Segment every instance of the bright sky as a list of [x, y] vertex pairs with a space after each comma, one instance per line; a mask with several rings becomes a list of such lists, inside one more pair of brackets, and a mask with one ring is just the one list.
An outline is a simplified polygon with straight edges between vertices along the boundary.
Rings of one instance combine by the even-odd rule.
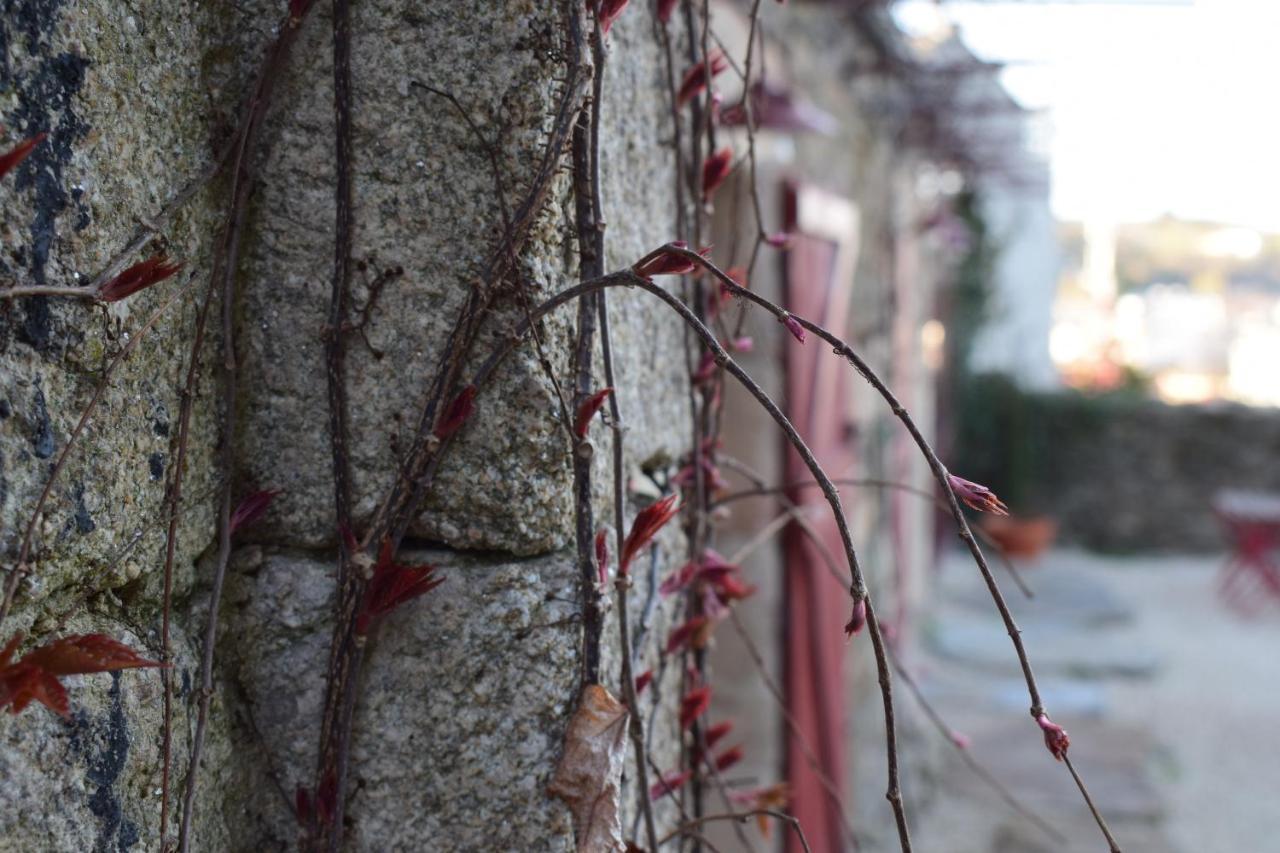
[[1047, 109], [1053, 176], [1053, 207], [1059, 218], [1076, 219], [1091, 215], [1120, 222], [1146, 220], [1168, 212], [1181, 217], [1218, 221], [1280, 231], [1280, 0], [1077, 0], [1066, 2], [952, 0], [939, 6], [930, 0], [905, 0], [898, 9], [898, 18], [910, 32], [925, 28], [941, 14], [959, 26], [966, 42], [982, 58], [1015, 63], [1004, 71], [1005, 86], [1024, 106]]

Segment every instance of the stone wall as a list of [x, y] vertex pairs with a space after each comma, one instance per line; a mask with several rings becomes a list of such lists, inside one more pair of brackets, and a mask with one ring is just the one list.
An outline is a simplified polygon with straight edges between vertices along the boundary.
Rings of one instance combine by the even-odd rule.
[[[444, 586], [389, 618], [371, 654], [355, 723], [350, 849], [572, 849], [568, 810], [544, 794], [577, 693], [580, 666], [569, 454], [551, 385], [533, 354], [523, 351], [507, 362], [443, 469], [412, 532], [418, 557], [443, 565]], [[291, 792], [313, 776], [336, 557], [321, 337], [328, 297], [333, 231], [332, 81], [328, 4], [316, 4], [278, 87], [257, 170], [236, 309], [242, 365], [235, 493], [270, 487], [285, 492], [235, 555], [224, 604], [212, 728], [200, 777], [195, 850], [287, 849], [295, 836]], [[368, 268], [403, 267], [370, 314], [367, 347], [353, 336], [348, 369], [357, 518], [365, 517], [388, 486], [454, 317], [502, 221], [486, 150], [447, 101], [422, 91], [417, 81], [453, 93], [500, 154], [499, 166], [513, 205], [543, 151], [569, 51], [560, 5], [521, 0], [495, 4], [373, 0], [353, 4], [356, 259]], [[24, 629], [35, 642], [58, 631], [102, 631], [157, 657], [164, 534], [162, 503], [197, 295], [203, 292], [227, 197], [221, 179], [201, 190], [151, 245], [186, 261], [181, 277], [105, 311], [51, 297], [0, 302], [0, 556], [11, 566], [30, 510], [117, 340], [111, 323], [129, 333], [178, 286], [188, 289], [117, 374], [53, 492], [37, 533], [35, 566], [0, 637]], [[210, 166], [213, 149], [233, 129], [241, 99], [285, 4], [258, 0], [234, 5], [17, 0], [0, 17], [0, 118], [4, 145], [46, 129], [51, 139], [0, 186], [0, 280], [72, 284], [91, 277], [169, 198]], [[0, 774], [9, 793], [0, 814], [0, 850], [65, 849], [159, 850], [159, 675], [148, 670], [76, 678], [68, 723], [37, 707], [0, 721]], [[622, 266], [670, 238], [671, 132], [650, 9], [638, 3], [613, 29], [605, 83], [603, 157], [607, 268]], [[612, 293], [610, 302], [630, 479], [665, 478], [687, 445], [687, 388], [679, 328], [661, 305], [640, 293]], [[175, 793], [183, 782], [197, 696], [192, 692], [214, 538], [216, 385], [207, 374], [196, 404], [174, 584]], [[520, 284], [535, 302], [577, 279], [575, 231], [569, 180], [561, 173], [518, 266]], [[673, 532], [636, 584], [634, 624], [645, 626], [647, 668], [672, 616], [663, 606], [641, 619], [651, 583], [680, 544]], [[568, 377], [575, 315], [570, 308], [545, 320], [541, 337], [562, 384]], [[607, 518], [608, 431], [597, 427], [597, 518]], [[499, 341], [521, 314], [513, 304], [499, 309], [480, 347]], [[606, 626], [606, 683], [617, 683], [614, 618]], [[671, 767], [675, 733], [659, 730], [655, 759]], [[366, 299], [369, 279], [359, 272], [354, 299]]]
[[1223, 549], [1228, 541], [1211, 510], [1211, 498], [1220, 488], [1280, 491], [1280, 411], [1225, 404], [1206, 406], [1171, 406], [1127, 396], [1091, 398], [1076, 394], [1024, 394], [1000, 378], [980, 377], [967, 409], [962, 436], [966, 465], [1000, 492], [1017, 514], [1045, 513], [1059, 520], [1061, 540], [1106, 551], [1210, 551]]

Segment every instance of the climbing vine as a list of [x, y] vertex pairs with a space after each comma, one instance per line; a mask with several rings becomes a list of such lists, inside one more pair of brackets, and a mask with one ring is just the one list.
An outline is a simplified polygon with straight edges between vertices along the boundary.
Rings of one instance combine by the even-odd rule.
[[[350, 0], [332, 0], [335, 234], [322, 368], [326, 377], [337, 573], [315, 776], [298, 786], [294, 802], [302, 850], [335, 851], [343, 844], [346, 810], [351, 804], [352, 730], [368, 658], [384, 616], [400, 607], [431, 607], [430, 592], [448, 579], [433, 565], [407, 563], [401, 546], [455, 440], [480, 418], [499, 416], [500, 402], [487, 392], [497, 369], [516, 349], [534, 348], [554, 390], [573, 476], [574, 532], [581, 626], [581, 685], [551, 788], [572, 810], [580, 849], [655, 850], [668, 841], [698, 840], [705, 824], [729, 819], [742, 836], [744, 817], [782, 824], [808, 850], [805, 828], [786, 811], [789, 797], [781, 781], [746, 790], [731, 788], [723, 774], [744, 757], [746, 745], [727, 743], [733, 723], [708, 717], [716, 682], [706, 654], [711, 634], [724, 623], [743, 631], [734, 609], [756, 592], [737, 563], [718, 552], [711, 513], [733, 497], [721, 469], [733, 465], [720, 451], [726, 384], [734, 382], [765, 412], [803, 462], [838, 526], [841, 553], [824, 556], [848, 592], [849, 619], [835, 645], [866, 635], [874, 657], [885, 722], [886, 791], [902, 851], [913, 849], [900, 777], [893, 639], [884, 631], [837, 485], [784, 412], [734, 356], [753, 346], [742, 333], [748, 310], [775, 317], [778, 336], [790, 346], [824, 346], [878, 395], [926, 461], [942, 501], [990, 593], [1023, 671], [1033, 721], [1052, 756], [1067, 766], [1113, 851], [1120, 850], [1070, 759], [1068, 734], [1049, 717], [1017, 626], [961, 506], [998, 514], [1006, 508], [990, 490], [950, 473], [893, 391], [842, 333], [791, 313], [749, 287], [762, 256], [787, 251], [792, 238], [767, 220], [757, 184], [757, 129], [770, 95], [761, 72], [765, 43], [760, 0], [749, 3], [745, 55], [732, 57], [716, 38], [708, 0], [563, 0], [558, 4], [566, 65], [540, 159], [522, 176], [503, 175], [496, 147], [469, 118], [465, 96], [415, 79], [412, 89], [461, 114], [489, 160], [500, 217], [480, 269], [439, 350], [394, 480], [365, 520], [353, 513], [347, 359], [352, 334], [362, 334], [380, 283], [361, 307], [352, 298], [355, 204]], [[0, 704], [16, 714], [35, 701], [64, 716], [69, 704], [62, 675], [159, 666], [164, 687], [160, 829], [164, 849], [190, 850], [199, 778], [214, 685], [219, 610], [236, 534], [262, 516], [277, 491], [266, 487], [235, 500], [232, 476], [240, 369], [236, 332], [237, 280], [262, 127], [312, 1], [290, 0], [242, 104], [238, 128], [205, 181], [225, 170], [230, 188], [214, 260], [203, 291], [184, 282], [136, 329], [108, 366], [35, 505], [0, 605], [1, 629], [22, 580], [37, 568], [36, 521], [116, 365], [129, 357], [159, 317], [180, 297], [197, 300], [165, 504], [166, 536], [160, 660], [149, 660], [107, 636], [77, 635], [48, 640], [17, 657], [22, 635], [11, 636], [0, 654]], [[600, 145], [601, 107], [610, 67], [627, 59], [613, 54], [609, 32], [622, 16], [651, 13], [665, 65], [674, 165], [671, 240], [621, 269], [608, 271]], [[625, 433], [608, 295], [624, 287], [657, 301], [683, 330], [691, 407], [687, 452], [663, 493], [629, 519], [623, 461]], [[172, 701], [170, 622], [178, 518], [184, 502], [183, 478], [208, 337], [218, 341], [218, 529], [200, 663], [196, 728], [185, 778], [172, 772]], [[562, 169], [571, 172], [579, 279], [536, 304], [518, 264]], [[680, 523], [688, 546], [684, 561], [659, 583], [658, 596], [677, 603], [681, 618], [664, 638], [633, 632], [628, 599], [639, 559], [666, 524]], [[0, 300], [45, 296], [113, 303], [176, 277], [183, 265], [160, 253], [126, 266], [147, 242], [128, 245], [94, 282], [76, 288], [14, 282], [0, 289]], [[728, 257], [707, 245], [718, 192], [733, 173], [742, 173], [751, 191], [752, 235]], [[571, 376], [563, 385], [543, 352], [541, 321], [561, 308], [577, 310]], [[677, 701], [642, 708], [660, 674], [634, 671], [644, 644], [655, 644], [681, 684]], [[657, 766], [649, 734], [659, 713], [673, 715], [682, 740], [678, 765]], [[595, 517], [592, 457], [607, 439], [611, 457], [611, 507], [604, 518]], [[621, 661], [618, 682], [608, 683], [601, 651], [610, 601], [615, 612]], [[622, 825], [621, 778], [629, 750], [637, 795], [630, 832]], [[514, 300], [523, 318], [512, 334], [493, 337], [493, 313]], [[41, 133], [0, 155], [0, 178], [45, 140]], [[716, 81], [735, 74], [743, 94], [739, 103], [723, 105]], [[676, 826], [660, 827], [653, 810], [658, 800], [671, 800], [682, 817]], [[818, 542], [802, 515], [786, 505], [784, 519]], [[726, 125], [739, 127], [746, 147], [729, 142]], [[755, 482], [753, 494], [777, 492], [775, 484]], [[932, 711], [936, 724], [963, 750], [960, 741]], [[188, 188], [165, 208], [170, 211], [191, 197]], [[838, 799], [838, 785], [824, 778], [827, 795]], [[217, 304], [217, 334], [207, 325]]]

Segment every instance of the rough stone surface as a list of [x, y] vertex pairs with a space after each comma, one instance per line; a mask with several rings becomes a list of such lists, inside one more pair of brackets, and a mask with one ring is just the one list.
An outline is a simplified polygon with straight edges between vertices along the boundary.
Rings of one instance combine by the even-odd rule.
[[[99, 370], [176, 288], [191, 285], [113, 378], [37, 522], [30, 577], [22, 586], [0, 638], [21, 630], [38, 643], [51, 632], [105, 632], [151, 657], [160, 657], [158, 606], [164, 531], [162, 503], [178, 416], [178, 394], [194, 311], [194, 295], [206, 277], [224, 190], [216, 182], [196, 194], [141, 254], [164, 250], [187, 264], [180, 276], [102, 312], [81, 302], [42, 297], [0, 302], [0, 564], [11, 568], [38, 496], [99, 381]], [[0, 186], [0, 284], [86, 284], [172, 196], [208, 167], [218, 124], [233, 105], [253, 57], [212, 47], [227, 43], [233, 22], [223, 9], [146, 0], [132, 3], [25, 0], [5, 4], [0, 27], [0, 149], [43, 131], [50, 135]], [[0, 771], [6, 793], [0, 823], [0, 850], [157, 850], [159, 817], [161, 702], [159, 673], [146, 670], [68, 678], [72, 718], [66, 723], [40, 706], [0, 721]], [[177, 592], [184, 595], [195, 578], [194, 557], [209, 544], [214, 428], [209, 395], [197, 399], [174, 579]], [[174, 780], [183, 779], [192, 721], [193, 647], [182, 624], [173, 625], [175, 680]], [[211, 728], [205, 783], [216, 792], [229, 754], [222, 717]], [[196, 824], [197, 847], [222, 849], [224, 837], [201, 817]]]
[[[139, 218], [150, 217], [210, 164], [212, 124], [227, 87], [242, 82], [249, 59], [209, 48], [224, 41], [232, 21], [216, 10], [156, 3], [32, 1], [10, 4], [0, 22], [0, 121], [7, 129], [1, 147], [44, 130], [50, 135], [0, 186], [0, 284], [75, 284], [88, 282], [139, 228]], [[75, 606], [84, 595], [132, 584], [156, 585], [161, 563], [151, 558], [162, 546], [161, 503], [178, 415], [180, 370], [187, 353], [196, 291], [202, 287], [217, 229], [221, 189], [216, 183], [193, 199], [143, 254], [164, 249], [187, 264], [181, 275], [107, 310], [105, 320], [83, 302], [40, 297], [0, 303], [0, 548], [5, 562], [14, 559], [37, 496], [98, 382], [98, 372], [131, 335], [174, 289], [191, 279], [192, 286], [116, 374], [51, 495], [37, 530], [35, 572], [20, 596], [15, 622], [24, 625]], [[215, 442], [208, 395], [197, 401], [186, 490], [192, 500], [184, 513], [178, 563], [177, 589], [189, 587], [191, 558], [207, 543], [211, 481], [208, 459]], [[162, 57], [164, 62], [138, 62], [139, 57]]]
[[[559, 6], [532, 2], [481, 5], [465, 16], [446, 3], [384, 2], [356, 4], [354, 28], [356, 232], [354, 254], [370, 268], [357, 275], [357, 302], [378, 270], [402, 266], [405, 275], [387, 285], [370, 314], [366, 346], [353, 334], [347, 370], [357, 517], [369, 514], [393, 480], [398, 456], [410, 440], [428, 383], [460, 307], [495, 242], [502, 218], [485, 149], [449, 102], [414, 85], [420, 82], [454, 94], [489, 141], [498, 144], [508, 206], [521, 200], [533, 164], [539, 162], [560, 95], [567, 47]], [[242, 451], [245, 478], [285, 490], [264, 530], [271, 540], [318, 546], [333, 541], [332, 485], [321, 334], [329, 299], [333, 230], [332, 86], [326, 22], [319, 16], [309, 21], [281, 96], [292, 107], [273, 123], [250, 251], [243, 333], [247, 353]], [[414, 533], [457, 547], [499, 549], [521, 554], [548, 553], [572, 541], [571, 472], [555, 394], [530, 347], [509, 360], [478, 401], [478, 412], [445, 461]], [[622, 265], [667, 240], [669, 165], [657, 135], [663, 119], [656, 54], [646, 14], [635, 14], [613, 31], [612, 44], [628, 61], [609, 66], [603, 156], [610, 264]], [[653, 299], [629, 293], [614, 297], [614, 337], [623, 385], [631, 454], [641, 461], [661, 450], [672, 456], [672, 425], [685, 422], [681, 396], [648, 393], [656, 385], [675, 387], [683, 380], [677, 327]], [[576, 281], [576, 244], [568, 177], [560, 175], [520, 263], [520, 285], [533, 303]], [[543, 323], [542, 340], [563, 385], [566, 379], [576, 313], [569, 307]], [[523, 314], [508, 297], [478, 347], [481, 357]]]
[[[66, 721], [41, 706], [32, 706], [14, 718], [6, 714], [0, 725], [0, 778], [4, 779], [4, 807], [0, 812], [0, 851], [23, 853], [30, 851], [158, 850], [162, 759], [161, 744], [162, 686], [158, 670], [146, 669], [66, 678], [72, 711]], [[191, 688], [198, 665], [191, 645], [179, 630], [175, 638], [174, 674], [176, 689], [173, 750], [173, 779], [185, 779], [191, 735], [194, 729], [196, 697]], [[217, 792], [225, 787], [230, 749], [225, 715], [219, 709], [213, 716], [200, 779], [203, 793]], [[146, 648], [148, 635], [110, 616], [86, 612], [67, 625], [68, 632], [103, 632], [136, 648]], [[194, 850], [226, 849], [226, 831], [215, 810], [199, 810], [193, 829]]]
[[[440, 565], [447, 581], [424, 598], [388, 616], [370, 653], [355, 722], [352, 850], [415, 849], [433, 839], [444, 849], [573, 850], [573, 831], [567, 808], [546, 794], [580, 684], [578, 582], [572, 552], [528, 559], [475, 558], [447, 550], [408, 553], [404, 559]], [[313, 776], [332, 609], [332, 561], [295, 554], [266, 554], [254, 547], [240, 557], [240, 572], [231, 589], [222, 659], [257, 734], [242, 730], [240, 737], [261, 737], [261, 748], [253, 753], [246, 782], [227, 799], [226, 818], [238, 850], [268, 838], [286, 845], [297, 833], [284, 799], [259, 794], [271, 790], [270, 774], [287, 790]], [[671, 614], [663, 612], [652, 630], [663, 637]], [[646, 586], [641, 585], [633, 619], [640, 620]], [[625, 813], [634, 814], [634, 791], [624, 798]], [[666, 693], [676, 690], [676, 672]]]
[[[449, 546], [420, 555], [443, 564], [450, 580], [428, 598], [390, 616], [370, 655], [357, 715], [351, 807], [353, 849], [572, 849], [567, 809], [544, 793], [580, 683], [578, 601], [568, 447], [553, 390], [533, 354], [522, 351], [508, 362], [442, 469], [412, 535]], [[290, 849], [297, 832], [288, 804], [295, 784], [312, 782], [331, 610], [333, 527], [322, 343], [333, 244], [332, 92], [328, 4], [317, 4], [278, 88], [252, 195], [237, 311], [242, 375], [235, 489], [284, 488], [272, 514], [242, 537], [227, 598], [193, 850]], [[497, 148], [510, 204], [517, 202], [542, 149], [563, 80], [567, 47], [558, 5], [519, 0], [497, 4], [370, 0], [354, 3], [355, 65], [357, 304], [380, 268], [404, 267], [371, 310], [366, 344], [352, 335], [348, 371], [358, 514], [367, 514], [390, 482], [452, 321], [502, 222], [486, 152], [448, 103], [409, 84], [415, 79], [454, 93]], [[27, 515], [110, 355], [140, 324], [179, 285], [190, 288], [116, 374], [51, 497], [38, 531], [35, 569], [0, 637], [23, 629], [37, 642], [56, 631], [101, 631], [158, 657], [166, 479], [170, 472], [184, 363], [227, 197], [222, 178], [200, 191], [142, 254], [164, 250], [187, 263], [182, 276], [106, 310], [109, 326], [86, 304], [41, 298], [0, 303], [0, 560], [12, 563]], [[0, 185], [0, 285], [87, 282], [173, 194], [206, 169], [236, 123], [243, 93], [282, 14], [279, 0], [207, 5], [13, 0], [0, 18], [0, 148], [44, 129], [51, 139]], [[0, 850], [159, 850], [160, 678], [153, 670], [73, 679], [69, 725], [38, 707], [0, 721], [0, 776], [12, 793], [0, 818]], [[608, 268], [622, 267], [671, 237], [669, 120], [650, 9], [635, 7], [613, 28], [606, 86], [603, 152]], [[640, 293], [614, 292], [609, 296], [631, 481], [664, 483], [687, 445], [688, 414], [681, 332], [665, 306]], [[217, 440], [216, 331], [211, 331], [190, 445], [175, 581], [173, 639], [176, 700], [172, 797], [175, 830], [194, 721], [197, 646], [207, 604]], [[570, 182], [561, 171], [519, 264], [519, 285], [536, 302], [578, 279]], [[674, 524], [654, 561], [638, 569], [632, 622], [643, 641], [637, 672], [653, 666], [674, 614], [649, 594], [682, 551]], [[670, 770], [680, 738], [669, 710], [681, 675], [673, 669], [656, 679], [645, 698], [655, 762]], [[567, 309], [544, 322], [541, 337], [563, 383], [573, 348], [574, 311]], [[594, 425], [597, 517], [606, 528], [610, 431]], [[608, 618], [602, 653], [608, 685], [618, 684], [617, 621]], [[484, 335], [487, 348], [522, 315], [508, 298]], [[628, 836], [635, 835], [634, 767], [628, 765], [623, 807]], [[659, 817], [668, 829], [679, 816], [664, 802]]]

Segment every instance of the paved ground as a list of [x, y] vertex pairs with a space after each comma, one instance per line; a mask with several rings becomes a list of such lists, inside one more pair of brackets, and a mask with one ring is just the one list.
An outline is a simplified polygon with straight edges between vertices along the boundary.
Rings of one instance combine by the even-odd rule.
[[[1280, 850], [1280, 605], [1271, 605], [1249, 620], [1228, 609], [1213, 591], [1220, 557], [1117, 558], [1055, 550], [1025, 572], [1038, 598], [1014, 603], [1049, 708], [1072, 735], [1072, 755], [1128, 853], [1263, 853]], [[947, 562], [938, 586], [938, 602], [917, 667], [929, 696], [955, 728], [972, 737], [972, 752], [1069, 839], [1053, 841], [1005, 806], [953, 757], [944, 764], [936, 795], [916, 834], [918, 850], [945, 853], [1056, 853], [1107, 849], [1082, 806], [1065, 768], [1051, 760], [1026, 712], [1027, 702], [1009, 642], [977, 580], [976, 571], [957, 557]]]

